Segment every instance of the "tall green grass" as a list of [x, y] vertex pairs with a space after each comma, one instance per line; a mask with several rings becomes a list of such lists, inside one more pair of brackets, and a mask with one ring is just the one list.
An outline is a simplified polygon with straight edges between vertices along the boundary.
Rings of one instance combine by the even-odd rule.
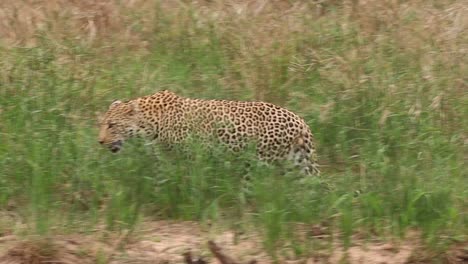
[[[187, 8], [174, 13], [160, 13], [153, 33], [147, 38], [150, 44], [146, 54], [131, 50], [110, 56], [106, 56], [106, 47], [87, 47], [71, 41], [58, 44], [44, 34], [34, 48], [2, 48], [0, 56], [0, 208], [6, 209], [13, 201], [23, 219], [34, 226], [31, 232], [47, 234], [52, 227], [77, 228], [105, 222], [109, 229], [132, 228], [142, 216], [163, 219], [209, 220], [232, 223], [243, 228], [257, 226], [263, 235], [266, 247], [272, 253], [287, 240], [295, 241], [295, 225], [300, 223], [325, 225], [349, 247], [353, 233], [362, 232], [370, 236], [404, 236], [409, 229], [421, 230], [424, 238], [433, 245], [444, 245], [454, 240], [466, 240], [468, 191], [466, 158], [467, 104], [465, 66], [444, 55], [437, 44], [428, 39], [421, 48], [405, 46], [405, 39], [396, 38], [397, 28], [379, 32], [379, 38], [364, 34], [358, 24], [350, 21], [350, 29], [344, 30], [339, 19], [340, 9], [331, 12], [328, 17], [312, 20], [305, 15], [302, 35], [289, 34], [289, 39], [270, 40], [274, 43], [262, 56], [251, 50], [252, 59], [245, 56], [239, 42], [251, 40], [248, 35], [233, 36], [215, 23], [199, 23], [197, 16], [189, 16], [197, 9]], [[197, 143], [190, 144], [191, 151], [177, 149], [167, 152], [156, 145], [136, 139], [126, 143], [124, 150], [116, 156], [97, 144], [98, 115], [106, 110], [112, 99], [128, 99], [161, 90], [170, 89], [189, 97], [243, 99], [263, 98], [285, 106], [303, 116], [314, 132], [318, 144], [323, 176], [299, 180], [295, 171], [290, 172], [256, 162], [251, 151], [238, 157], [217, 148], [206, 150]], [[428, 54], [432, 57], [430, 77], [423, 75], [426, 65], [421, 62]]]

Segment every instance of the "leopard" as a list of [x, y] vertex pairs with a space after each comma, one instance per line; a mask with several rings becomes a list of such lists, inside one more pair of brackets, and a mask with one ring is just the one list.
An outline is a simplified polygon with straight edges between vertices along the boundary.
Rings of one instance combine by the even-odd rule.
[[129, 139], [135, 137], [145, 138], [167, 146], [182, 144], [192, 135], [205, 139], [210, 139], [226, 147], [230, 151], [237, 153], [244, 151], [250, 143], [254, 143], [256, 159], [268, 163], [286, 160], [293, 163], [304, 175], [320, 175], [314, 137], [308, 124], [298, 115], [287, 109], [271, 103], [260, 101], [242, 101], [211, 99], [201, 99], [185, 97], [168, 90], [162, 90], [153, 94], [136, 98], [126, 101], [116, 100], [112, 102], [100, 121], [98, 142], [114, 153], [121, 151], [124, 142]]

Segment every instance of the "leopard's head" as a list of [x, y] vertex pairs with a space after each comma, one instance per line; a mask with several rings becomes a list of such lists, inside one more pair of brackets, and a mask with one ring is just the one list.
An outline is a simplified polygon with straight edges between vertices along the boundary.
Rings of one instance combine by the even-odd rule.
[[121, 150], [123, 142], [128, 139], [138, 134], [139, 126], [138, 122], [137, 107], [136, 102], [124, 102], [117, 100], [112, 103], [102, 119], [100, 123], [99, 139], [99, 143], [109, 148], [114, 153], [115, 153]]

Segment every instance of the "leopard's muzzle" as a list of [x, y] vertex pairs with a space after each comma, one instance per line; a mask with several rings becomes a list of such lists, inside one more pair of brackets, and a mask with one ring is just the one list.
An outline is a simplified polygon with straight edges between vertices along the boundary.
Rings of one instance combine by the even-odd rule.
[[121, 140], [117, 140], [119, 141], [112, 142], [109, 146], [110, 151], [114, 153], [116, 153], [120, 151], [122, 147], [122, 142]]

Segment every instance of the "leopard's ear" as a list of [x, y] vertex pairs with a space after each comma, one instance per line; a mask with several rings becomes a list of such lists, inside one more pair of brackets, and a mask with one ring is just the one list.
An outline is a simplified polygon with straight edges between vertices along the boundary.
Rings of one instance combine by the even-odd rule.
[[138, 112], [139, 108], [138, 103], [135, 101], [131, 101], [129, 102], [128, 103], [128, 107], [126, 111], [127, 114], [132, 115], [136, 114]]
[[122, 103], [122, 101], [118, 100], [114, 100], [111, 104], [109, 108], [109, 109], [114, 107]]

